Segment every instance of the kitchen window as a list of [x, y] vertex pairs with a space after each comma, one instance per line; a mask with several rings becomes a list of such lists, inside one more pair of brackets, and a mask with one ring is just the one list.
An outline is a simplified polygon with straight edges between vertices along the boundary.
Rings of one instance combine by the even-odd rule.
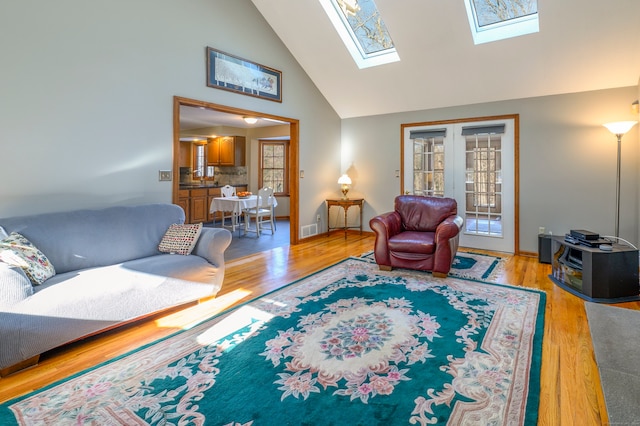
[[289, 196], [288, 180], [289, 169], [288, 160], [289, 141], [282, 141], [260, 140], [259, 143], [260, 163], [259, 176], [259, 188], [270, 187], [274, 189], [274, 195], [285, 196]]

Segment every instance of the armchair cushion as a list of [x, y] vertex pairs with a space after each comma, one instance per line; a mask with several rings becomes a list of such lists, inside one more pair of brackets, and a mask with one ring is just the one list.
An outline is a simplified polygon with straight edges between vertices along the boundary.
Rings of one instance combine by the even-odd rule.
[[445, 221], [448, 217], [457, 215], [457, 204], [454, 199], [447, 198], [406, 195], [395, 198], [395, 211], [399, 213], [404, 230], [408, 231], [429, 232], [434, 232], [439, 224]]
[[433, 254], [435, 250], [435, 246], [434, 241], [435, 233], [429, 232], [425, 232], [405, 231], [390, 237], [388, 241], [388, 250], [395, 252], [418, 253], [429, 254]]

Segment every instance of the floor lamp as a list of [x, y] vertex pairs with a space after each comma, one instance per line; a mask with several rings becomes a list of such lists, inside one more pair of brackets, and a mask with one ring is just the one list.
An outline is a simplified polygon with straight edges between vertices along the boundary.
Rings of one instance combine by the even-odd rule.
[[622, 122], [614, 122], [603, 124], [607, 129], [617, 137], [617, 166], [616, 189], [616, 209], [615, 232], [615, 237], [618, 238], [619, 236], [620, 196], [621, 159], [621, 142], [622, 136], [630, 130], [637, 122], [635, 121], [624, 121]]

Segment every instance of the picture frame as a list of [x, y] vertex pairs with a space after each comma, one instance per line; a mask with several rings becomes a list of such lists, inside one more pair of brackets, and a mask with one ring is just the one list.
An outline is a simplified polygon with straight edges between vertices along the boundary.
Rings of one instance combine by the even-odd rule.
[[207, 86], [277, 102], [282, 102], [282, 72], [278, 70], [220, 51], [208, 46], [206, 50], [207, 62]]

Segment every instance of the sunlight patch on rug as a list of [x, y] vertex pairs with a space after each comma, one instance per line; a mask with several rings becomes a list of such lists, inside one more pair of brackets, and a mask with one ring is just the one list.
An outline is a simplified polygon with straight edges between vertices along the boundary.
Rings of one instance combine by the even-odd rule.
[[544, 292], [457, 278], [434, 278], [431, 274], [415, 271], [379, 271], [375, 264], [353, 257], [186, 330], [19, 399], [0, 405], [0, 424], [198, 424], [231, 425], [340, 424], [394, 425], [399, 424], [486, 424], [535, 425], [537, 421], [541, 350], [545, 300]]

